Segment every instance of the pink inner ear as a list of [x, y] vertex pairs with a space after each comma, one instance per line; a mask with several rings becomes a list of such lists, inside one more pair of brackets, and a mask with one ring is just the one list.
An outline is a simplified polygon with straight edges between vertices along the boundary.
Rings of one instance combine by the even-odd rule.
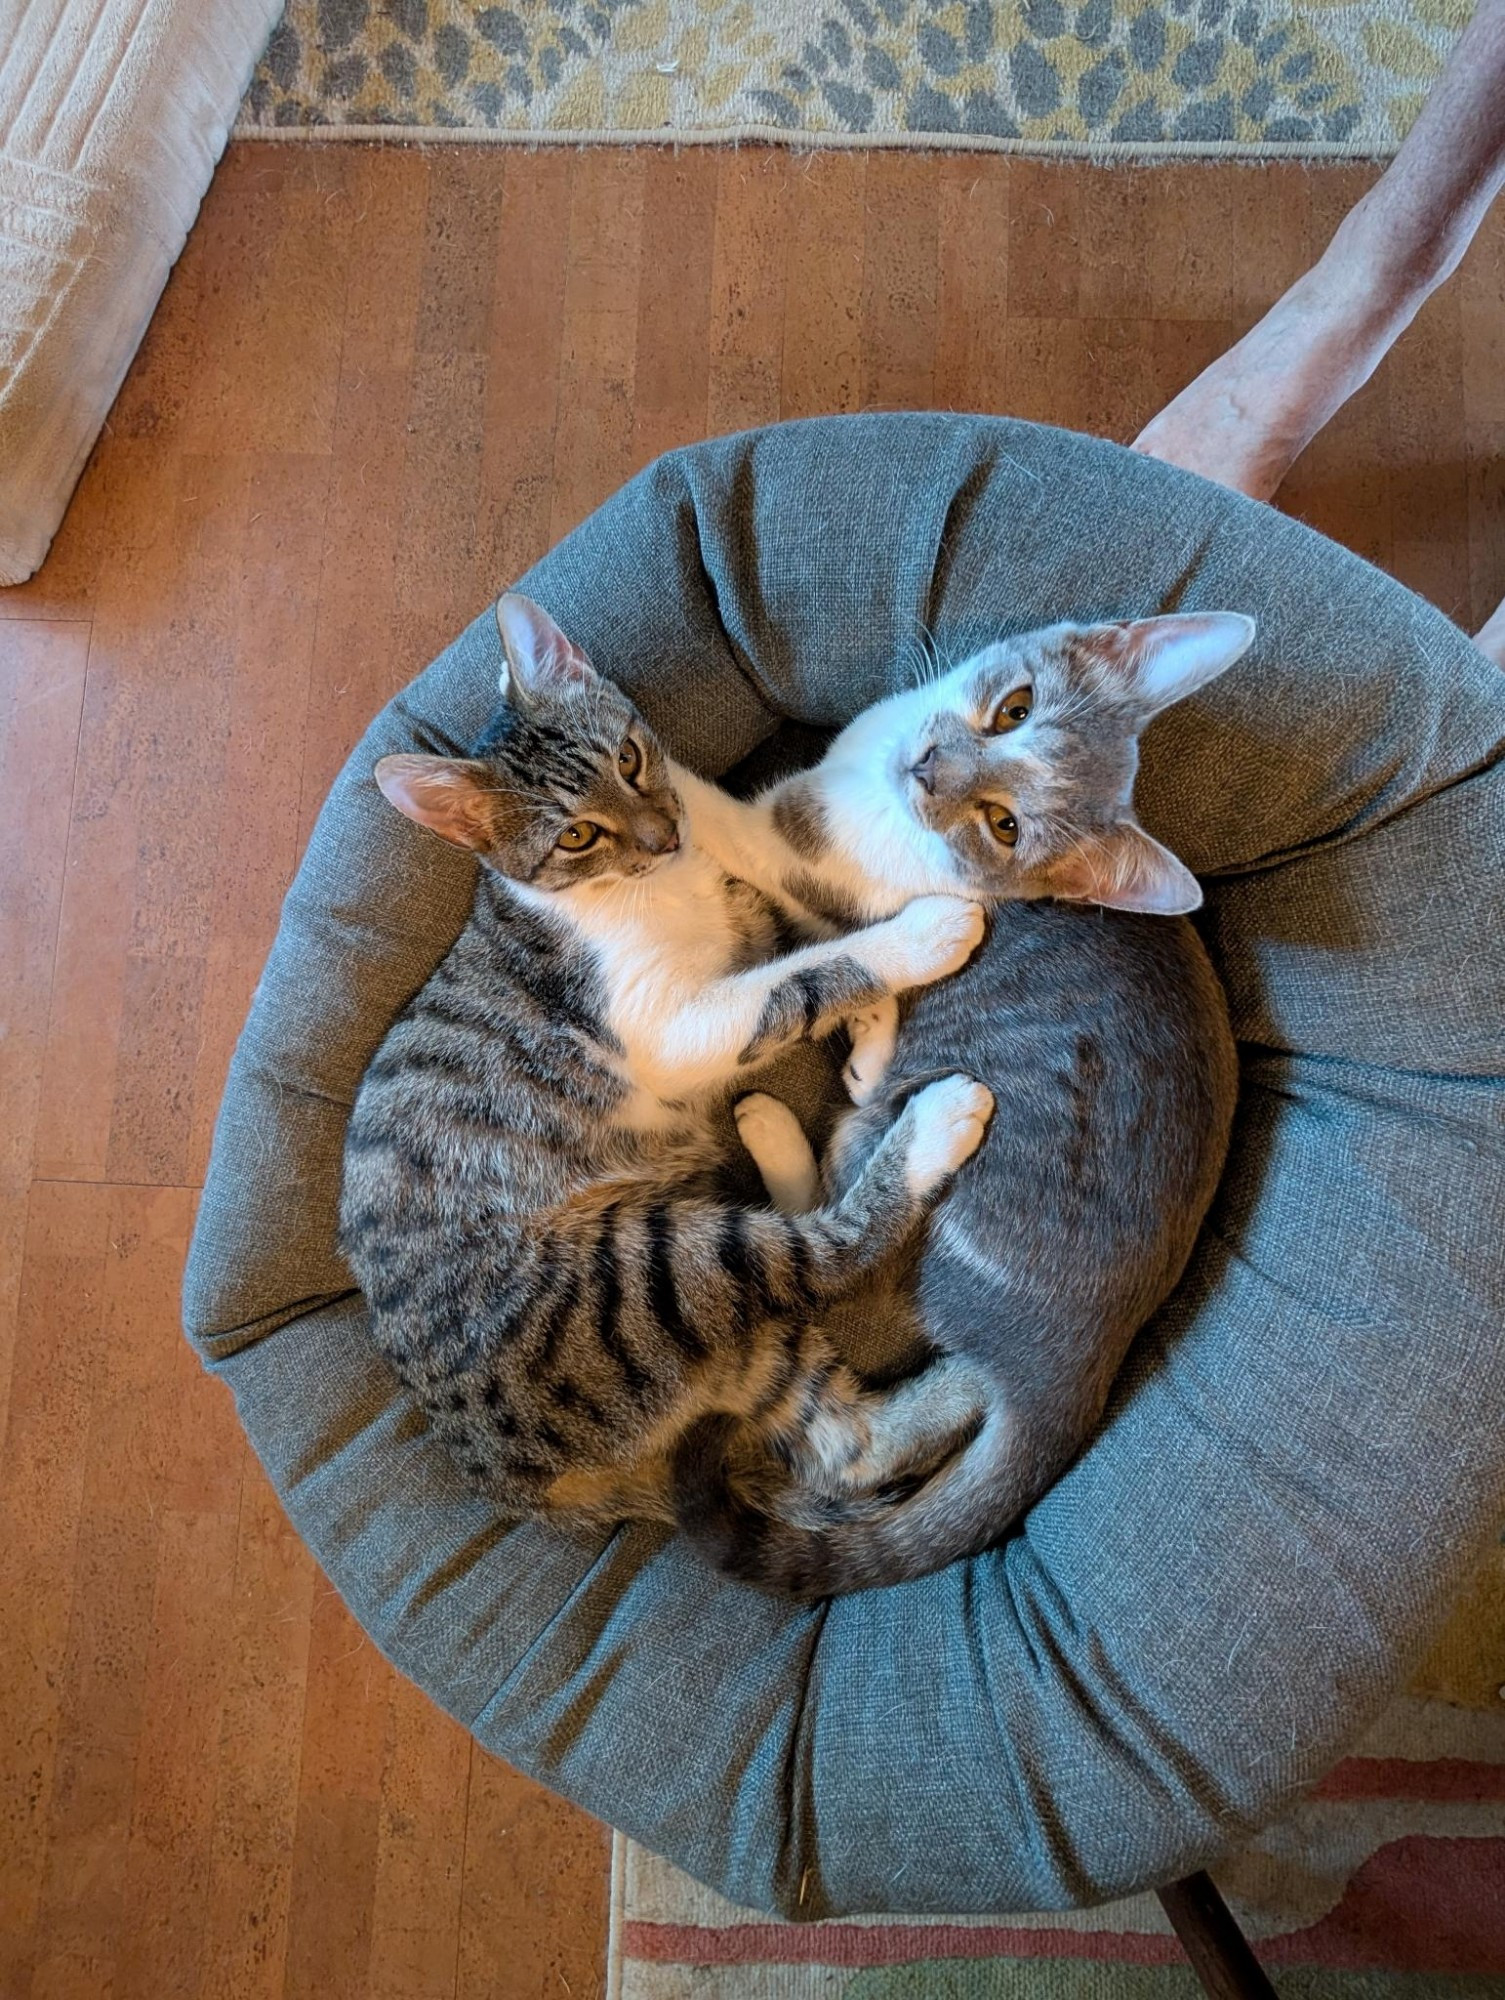
[[1248, 649], [1255, 635], [1255, 621], [1235, 612], [1169, 614], [1102, 628], [1102, 654], [1123, 674], [1149, 714], [1183, 699], [1225, 671]]
[[1193, 873], [1173, 854], [1132, 822], [1125, 822], [1099, 843], [1081, 846], [1048, 867], [1044, 873], [1049, 893], [1059, 897], [1149, 914], [1187, 914], [1201, 905], [1202, 893]]
[[459, 761], [415, 754], [395, 754], [380, 759], [374, 773], [377, 785], [389, 802], [409, 818], [453, 844], [476, 850], [490, 845], [490, 827], [485, 796], [472, 767]]
[[567, 682], [584, 683], [594, 678], [594, 668], [584, 653], [561, 635], [561, 643], [550, 651], [545, 671], [546, 677], [558, 683]]
[[497, 621], [512, 677], [523, 691], [552, 684], [581, 683], [594, 679], [594, 670], [587, 656], [576, 646], [541, 607], [519, 593], [509, 593], [500, 599], [496, 608]]

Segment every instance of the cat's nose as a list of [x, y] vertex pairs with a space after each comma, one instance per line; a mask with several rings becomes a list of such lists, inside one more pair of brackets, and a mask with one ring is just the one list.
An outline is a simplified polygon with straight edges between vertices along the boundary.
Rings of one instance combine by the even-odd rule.
[[657, 855], [669, 855], [677, 851], [680, 845], [679, 827], [671, 822], [648, 826], [640, 835], [642, 846], [650, 853]]
[[916, 779], [928, 794], [933, 794], [935, 786], [935, 771], [937, 756], [937, 747], [933, 742], [921, 757], [910, 769], [910, 775]]

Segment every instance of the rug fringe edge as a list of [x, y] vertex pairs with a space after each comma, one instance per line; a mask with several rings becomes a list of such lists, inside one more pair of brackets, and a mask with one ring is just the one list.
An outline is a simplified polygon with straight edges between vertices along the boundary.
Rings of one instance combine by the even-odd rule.
[[815, 133], [762, 125], [646, 130], [591, 128], [565, 131], [377, 124], [270, 126], [237, 123], [230, 135], [231, 142], [317, 143], [328, 142], [415, 145], [485, 144], [519, 149], [580, 148], [608, 145], [667, 148], [767, 144], [810, 153], [826, 150], [905, 150], [1075, 159], [1100, 164], [1202, 159], [1256, 164], [1291, 160], [1379, 162], [1392, 158], [1396, 147], [1379, 148], [1342, 141], [1278, 141], [1261, 147], [1233, 140], [1182, 140], [1115, 142], [1018, 139], [963, 133]]

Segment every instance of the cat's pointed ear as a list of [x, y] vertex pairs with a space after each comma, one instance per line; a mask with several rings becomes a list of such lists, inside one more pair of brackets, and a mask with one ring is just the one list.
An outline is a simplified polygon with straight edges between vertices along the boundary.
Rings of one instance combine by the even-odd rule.
[[387, 800], [406, 816], [455, 845], [481, 852], [492, 846], [495, 838], [495, 793], [485, 764], [418, 754], [392, 754], [379, 759], [374, 772], [377, 785]]
[[504, 667], [500, 682], [502, 696], [517, 703], [526, 703], [529, 697], [567, 686], [593, 684], [597, 677], [587, 656], [573, 644], [543, 609], [521, 593], [508, 593], [498, 600], [495, 614], [504, 652]]
[[1146, 718], [1177, 702], [1223, 673], [1250, 648], [1257, 630], [1253, 618], [1230, 612], [1170, 614], [1092, 629], [1092, 645], [1126, 682], [1126, 691], [1143, 707]]
[[1203, 900], [1201, 888], [1192, 872], [1169, 850], [1132, 821], [1122, 821], [1105, 835], [1086, 841], [1044, 869], [1047, 893], [1068, 900], [1089, 902], [1116, 909], [1163, 915], [1185, 915], [1198, 908]]

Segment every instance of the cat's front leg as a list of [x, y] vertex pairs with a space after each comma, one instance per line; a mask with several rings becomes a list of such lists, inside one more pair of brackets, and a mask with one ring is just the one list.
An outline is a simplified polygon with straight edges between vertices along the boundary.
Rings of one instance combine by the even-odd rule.
[[883, 995], [889, 996], [934, 983], [963, 968], [982, 941], [987, 922], [982, 904], [946, 894], [915, 898], [894, 916], [849, 934], [838, 943], [847, 951], [859, 954], [881, 974]]
[[852, 1104], [860, 1107], [869, 1103], [877, 1093], [893, 1060], [898, 1036], [899, 1012], [897, 998], [886, 996], [848, 1017], [844, 1024], [850, 1040], [850, 1052], [841, 1074]]
[[766, 1063], [800, 1040], [824, 1036], [844, 1019], [886, 997], [942, 978], [964, 966], [982, 938], [985, 919], [980, 905], [950, 896], [919, 898], [894, 917], [838, 939], [808, 947], [780, 959], [717, 980], [656, 1025], [656, 1065], [665, 1095], [715, 1087]]

